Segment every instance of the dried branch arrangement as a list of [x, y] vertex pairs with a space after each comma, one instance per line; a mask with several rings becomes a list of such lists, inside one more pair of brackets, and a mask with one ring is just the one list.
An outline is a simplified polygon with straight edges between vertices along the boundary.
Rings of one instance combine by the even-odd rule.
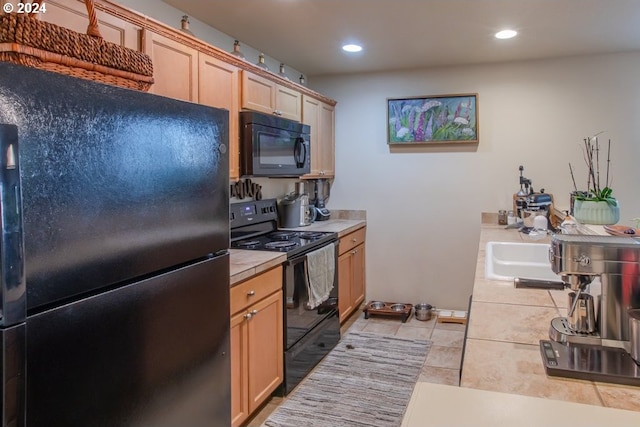
[[[610, 186], [610, 166], [611, 140], [609, 139], [606, 147], [607, 153], [605, 174], [604, 181], [604, 186], [601, 185], [600, 166], [600, 154], [601, 148], [597, 137], [601, 132], [593, 136], [584, 139], [582, 148], [584, 160], [587, 167], [587, 191], [577, 195], [576, 200], [604, 201], [613, 206], [616, 206], [616, 201], [612, 194], [613, 190]], [[569, 167], [575, 191], [580, 193], [577, 187], [571, 163], [569, 163]]]

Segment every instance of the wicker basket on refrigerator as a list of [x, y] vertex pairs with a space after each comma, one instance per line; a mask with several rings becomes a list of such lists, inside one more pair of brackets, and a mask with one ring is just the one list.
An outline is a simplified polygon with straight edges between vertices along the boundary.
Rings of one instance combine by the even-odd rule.
[[150, 57], [144, 53], [103, 40], [99, 30], [93, 0], [85, 0], [89, 19], [87, 34], [82, 34], [54, 24], [41, 21], [33, 14], [4, 13], [0, 15], [0, 61], [9, 62], [76, 77], [146, 92], [153, 83], [153, 65]]

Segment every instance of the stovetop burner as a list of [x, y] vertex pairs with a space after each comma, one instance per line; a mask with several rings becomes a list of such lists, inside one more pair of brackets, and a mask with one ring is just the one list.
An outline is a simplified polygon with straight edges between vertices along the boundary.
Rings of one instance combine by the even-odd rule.
[[268, 242], [263, 246], [267, 249], [276, 249], [282, 251], [286, 251], [299, 245], [295, 242], [285, 241], [275, 241], [273, 242]]
[[237, 246], [243, 248], [247, 248], [251, 249], [256, 248], [261, 244], [258, 240], [246, 240], [244, 241], [240, 241], [236, 243]]
[[298, 237], [305, 239], [312, 240], [317, 239], [323, 236], [325, 234], [322, 232], [318, 232], [308, 231], [306, 232], [300, 232], [298, 233]]
[[292, 231], [276, 231], [271, 233], [266, 237], [276, 240], [288, 240], [296, 236], [297, 234], [296, 232]]

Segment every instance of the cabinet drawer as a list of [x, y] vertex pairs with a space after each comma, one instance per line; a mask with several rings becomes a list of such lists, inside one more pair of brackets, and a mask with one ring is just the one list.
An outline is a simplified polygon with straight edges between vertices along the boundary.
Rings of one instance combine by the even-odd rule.
[[232, 315], [259, 301], [269, 295], [277, 291], [282, 289], [282, 267], [280, 266], [263, 273], [262, 273], [250, 279], [235, 286], [230, 289], [230, 312]]
[[366, 231], [366, 226], [359, 229], [339, 239], [339, 254], [342, 254], [346, 252], [351, 250], [358, 245], [364, 243]]

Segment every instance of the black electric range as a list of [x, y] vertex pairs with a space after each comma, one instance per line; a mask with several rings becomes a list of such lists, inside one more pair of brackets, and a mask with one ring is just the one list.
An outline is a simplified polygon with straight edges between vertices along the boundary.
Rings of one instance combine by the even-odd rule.
[[[340, 340], [340, 328], [338, 306], [337, 265], [338, 254], [337, 233], [306, 230], [285, 230], [277, 228], [278, 217], [276, 199], [236, 203], [230, 205], [231, 248], [238, 249], [286, 252], [287, 258], [283, 265], [283, 330], [284, 376], [282, 386], [283, 393], [287, 395]], [[333, 286], [327, 299], [318, 305], [311, 306], [309, 299], [308, 259], [312, 252], [328, 245], [333, 245], [334, 256], [332, 265], [327, 266], [334, 271]]]

